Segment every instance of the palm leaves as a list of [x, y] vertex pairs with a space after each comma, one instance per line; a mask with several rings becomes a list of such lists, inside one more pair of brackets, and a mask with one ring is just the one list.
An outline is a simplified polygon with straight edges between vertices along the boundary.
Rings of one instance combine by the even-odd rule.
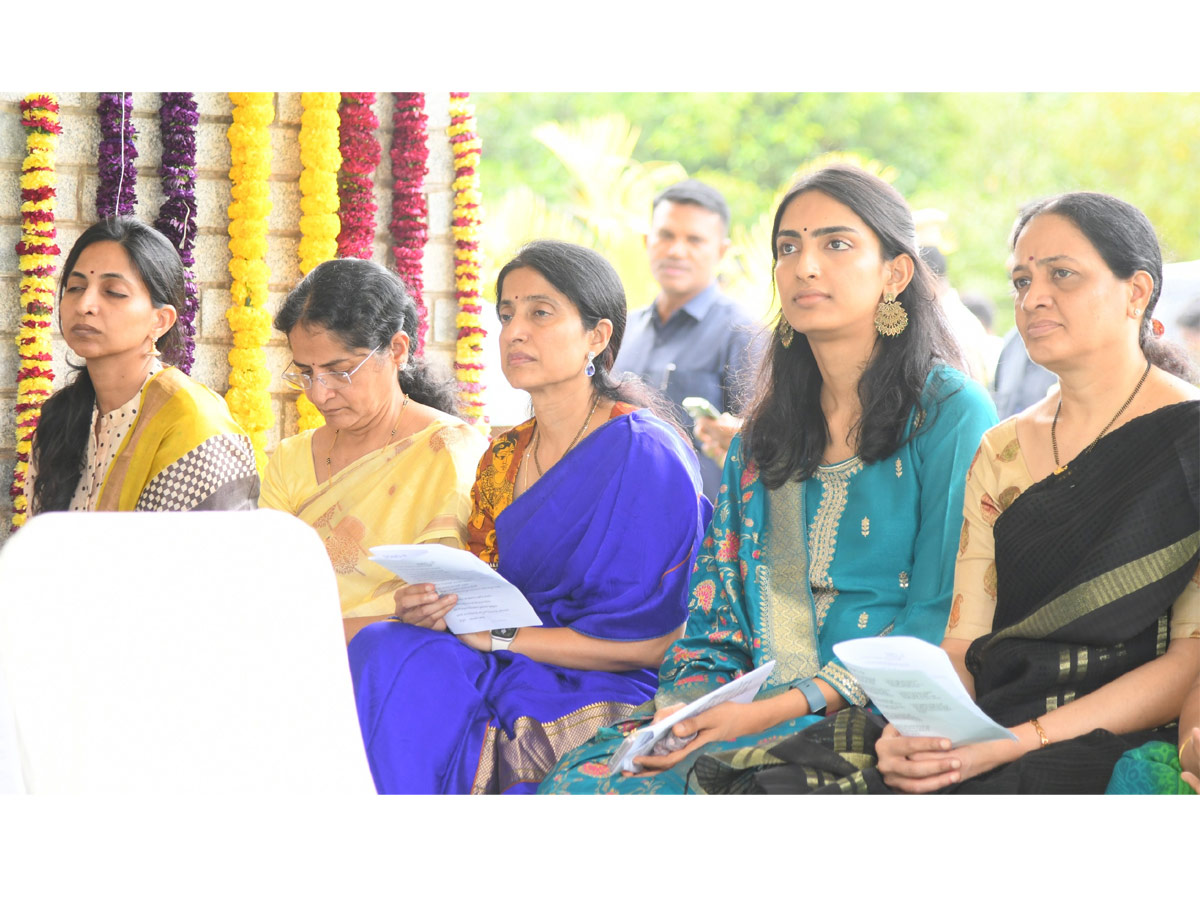
[[547, 123], [535, 128], [534, 135], [553, 155], [571, 181], [566, 204], [554, 207], [523, 185], [507, 191], [489, 215], [484, 246], [486, 263], [491, 277], [526, 242], [541, 238], [553, 238], [578, 243], [598, 251], [616, 268], [622, 279], [631, 308], [646, 305], [658, 291], [647, 266], [644, 242], [654, 196], [666, 186], [687, 177], [686, 171], [675, 162], [637, 162], [632, 155], [641, 132], [620, 115], [609, 115], [568, 124]]

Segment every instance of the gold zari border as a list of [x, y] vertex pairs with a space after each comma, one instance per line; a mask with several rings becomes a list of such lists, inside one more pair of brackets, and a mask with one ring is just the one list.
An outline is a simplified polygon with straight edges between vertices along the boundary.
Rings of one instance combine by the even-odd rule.
[[802, 531], [804, 514], [803, 483], [790, 481], [767, 494], [769, 531], [766, 535], [768, 566], [759, 566], [760, 587], [759, 608], [762, 631], [761, 658], [777, 660], [768, 682], [771, 686], [788, 684], [815, 674], [820, 666], [816, 625], [808, 589], [809, 559]]
[[562, 755], [593, 737], [600, 728], [627, 717], [637, 708], [634, 704], [606, 701], [588, 705], [548, 722], [541, 722], [531, 717], [521, 717], [514, 721], [512, 738], [494, 724], [487, 727], [479, 763], [471, 790], [472, 794], [499, 793], [517, 783], [538, 782], [544, 779]]
[[1000, 640], [1011, 638], [1044, 638], [1066, 625], [1119, 599], [1135, 592], [1177, 570], [1192, 558], [1200, 547], [1200, 530], [1175, 543], [1103, 574], [1083, 583], [1055, 598], [1020, 621], [993, 634], [985, 647], [990, 647]]

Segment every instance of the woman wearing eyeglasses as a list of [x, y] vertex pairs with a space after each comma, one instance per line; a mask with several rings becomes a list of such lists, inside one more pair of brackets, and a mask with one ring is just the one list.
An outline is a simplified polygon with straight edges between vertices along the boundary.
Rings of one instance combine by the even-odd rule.
[[474, 468], [487, 443], [479, 432], [455, 416], [457, 408], [452, 381], [435, 377], [420, 359], [413, 358], [417, 324], [417, 308], [400, 278], [372, 261], [339, 258], [317, 266], [287, 297], [273, 324], [287, 336], [294, 360], [282, 376], [289, 385], [302, 389], [325, 418], [323, 426], [283, 440], [268, 463], [259, 505], [292, 513], [314, 527], [323, 540], [337, 577], [348, 641], [362, 627], [395, 613], [394, 592], [402, 583], [387, 570], [369, 560], [369, 547], [380, 544], [440, 543], [465, 548]]

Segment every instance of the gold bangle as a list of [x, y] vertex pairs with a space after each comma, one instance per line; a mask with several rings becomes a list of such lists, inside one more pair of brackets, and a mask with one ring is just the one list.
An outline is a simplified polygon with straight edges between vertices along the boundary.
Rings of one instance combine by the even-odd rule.
[[1029, 722], [1034, 728], [1040, 740], [1042, 748], [1052, 743], [1036, 717], [1029, 720]]
[[1178, 750], [1178, 757], [1182, 769], [1183, 767], [1183, 755], [1185, 750], [1194, 737], [1194, 733], [1189, 735], [1180, 746]]

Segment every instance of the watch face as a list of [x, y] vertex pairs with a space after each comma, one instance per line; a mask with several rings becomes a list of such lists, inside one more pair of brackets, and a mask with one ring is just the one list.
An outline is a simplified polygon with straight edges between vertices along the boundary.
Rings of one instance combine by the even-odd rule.
[[515, 626], [511, 628], [493, 629], [490, 633], [495, 637], [501, 639], [513, 639], [518, 630]]

